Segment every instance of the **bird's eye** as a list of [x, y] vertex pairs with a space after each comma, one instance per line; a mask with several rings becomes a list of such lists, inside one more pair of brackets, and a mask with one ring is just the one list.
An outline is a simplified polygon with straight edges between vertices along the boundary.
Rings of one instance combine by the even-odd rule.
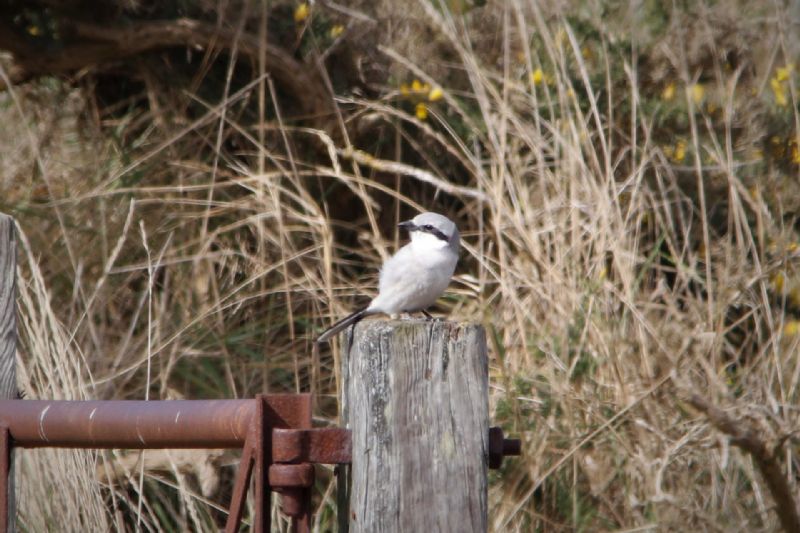
[[428, 224], [429, 225], [424, 225], [423, 228], [424, 229], [428, 231], [430, 231], [434, 229], [432, 225]]

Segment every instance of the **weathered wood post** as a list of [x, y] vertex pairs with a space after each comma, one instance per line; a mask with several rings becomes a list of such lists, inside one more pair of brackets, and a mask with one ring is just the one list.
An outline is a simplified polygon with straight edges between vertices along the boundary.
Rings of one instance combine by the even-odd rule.
[[368, 320], [349, 329], [344, 339], [342, 420], [352, 431], [352, 464], [349, 477], [350, 503], [340, 499], [340, 530], [348, 526], [351, 532], [485, 532], [487, 528], [488, 370], [485, 332], [481, 326], [437, 321], [400, 321]]
[[[11, 217], [0, 214], [0, 398], [7, 399], [17, 396], [15, 367], [16, 347], [16, 292], [15, 287], [16, 265], [16, 245], [14, 221]], [[16, 521], [15, 516], [13, 461], [7, 428], [0, 427], [0, 484], [8, 492], [0, 497], [0, 524], [7, 523], [7, 531], [14, 533]]]

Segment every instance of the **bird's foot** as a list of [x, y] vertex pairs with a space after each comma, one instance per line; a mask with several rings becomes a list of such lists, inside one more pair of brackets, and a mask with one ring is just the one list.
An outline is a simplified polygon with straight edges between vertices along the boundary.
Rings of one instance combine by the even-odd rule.
[[428, 320], [435, 320], [435, 318], [430, 313], [423, 309], [421, 312], [425, 317]]

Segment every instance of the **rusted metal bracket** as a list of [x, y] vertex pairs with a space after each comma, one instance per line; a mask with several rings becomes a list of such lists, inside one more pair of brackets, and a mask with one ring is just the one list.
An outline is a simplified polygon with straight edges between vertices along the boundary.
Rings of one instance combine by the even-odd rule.
[[293, 532], [304, 533], [310, 530], [311, 509], [311, 488], [315, 479], [314, 463], [331, 464], [343, 464], [351, 462], [351, 440], [349, 431], [337, 428], [311, 429], [311, 397], [307, 395], [298, 395], [302, 400], [293, 411], [297, 424], [292, 427], [279, 427], [270, 423], [270, 405], [265, 396], [258, 397], [256, 419], [252, 431], [248, 436], [239, 475], [245, 479], [237, 482], [231, 506], [232, 511], [226, 526], [226, 533], [238, 531], [250, 473], [254, 468], [256, 508], [253, 531], [270, 531], [269, 496], [270, 489], [280, 494], [282, 512], [291, 518]]
[[351, 463], [351, 430], [339, 428], [329, 428], [300, 430], [275, 428], [272, 433], [273, 445], [273, 462], [280, 463], [309, 462], [313, 463], [336, 464]]
[[[266, 479], [256, 478], [256, 494], [265, 494], [265, 485], [281, 495], [282, 512], [291, 518], [294, 531], [304, 532], [310, 529], [310, 490], [315, 479], [314, 463], [327, 464], [350, 464], [350, 431], [337, 428], [311, 429], [277, 429], [272, 429], [271, 440], [271, 454], [272, 464], [268, 466]], [[246, 441], [232, 497], [229, 516], [225, 531], [231, 533], [238, 531], [248, 487], [252, 473], [257, 464], [268, 464], [257, 459], [257, 450], [265, 448], [258, 443], [257, 428]], [[253, 530], [269, 531], [269, 505], [258, 505], [261, 501], [256, 497], [257, 506]]]
[[252, 400], [127, 401], [82, 401], [0, 400], [0, 533], [6, 533], [8, 522], [8, 476], [11, 447], [110, 448], [147, 449], [168, 448], [242, 448], [243, 452], [235, 483], [225, 532], [236, 533], [240, 527], [248, 489], [252, 480], [254, 485], [255, 509], [251, 531], [262, 533], [270, 531], [270, 491], [281, 493], [281, 509], [291, 518], [293, 531], [303, 533], [309, 531], [311, 515], [311, 488], [314, 482], [314, 464], [345, 464], [351, 461], [351, 439], [349, 430], [334, 428], [311, 428], [311, 395], [305, 394], [260, 395]]

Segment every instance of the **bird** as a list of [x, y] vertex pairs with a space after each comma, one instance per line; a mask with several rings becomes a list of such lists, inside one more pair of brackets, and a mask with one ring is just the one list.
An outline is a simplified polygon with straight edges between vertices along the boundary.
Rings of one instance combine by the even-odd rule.
[[318, 343], [326, 342], [349, 326], [370, 315], [387, 314], [394, 318], [401, 313], [423, 312], [428, 319], [432, 318], [426, 311], [448, 287], [458, 261], [460, 235], [455, 223], [443, 215], [432, 212], [424, 212], [407, 221], [402, 222], [397, 226], [409, 232], [410, 241], [385, 262], [380, 270], [378, 295], [365, 307], [343, 318], [321, 333], [317, 339]]

